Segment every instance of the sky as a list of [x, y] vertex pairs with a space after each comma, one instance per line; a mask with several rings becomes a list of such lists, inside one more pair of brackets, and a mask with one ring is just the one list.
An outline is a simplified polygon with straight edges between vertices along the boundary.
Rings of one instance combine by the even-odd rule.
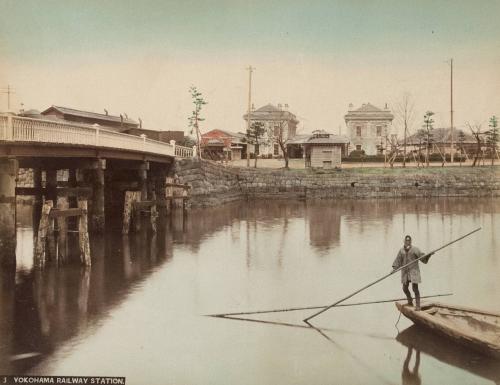
[[[257, 109], [267, 103], [287, 105], [300, 121], [299, 133], [322, 129], [335, 133], [346, 133], [344, 117], [351, 102], [356, 108], [368, 102], [380, 107], [394, 108], [409, 93], [414, 104], [413, 132], [421, 127], [426, 110], [435, 112], [435, 127], [450, 127], [450, 57], [454, 60], [454, 95], [455, 127], [464, 128], [467, 123], [488, 125], [489, 117], [500, 114], [500, 0], [452, 1], [355, 0], [347, 1], [188, 1], [0, 0], [0, 91], [10, 85], [15, 93], [11, 95], [11, 110], [34, 108], [40, 110], [56, 105], [103, 113], [105, 108], [114, 116], [125, 113], [134, 120], [142, 119], [144, 128], [160, 130], [188, 130], [188, 119], [193, 108], [188, 88], [195, 85], [208, 103], [203, 108], [201, 130], [221, 129], [236, 132], [245, 130], [246, 124], [242, 117], [246, 113], [248, 101], [248, 65], [255, 67], [252, 79], [252, 102]], [[7, 111], [7, 94], [0, 93], [0, 111]], [[395, 119], [394, 129], [400, 132], [400, 123]]]

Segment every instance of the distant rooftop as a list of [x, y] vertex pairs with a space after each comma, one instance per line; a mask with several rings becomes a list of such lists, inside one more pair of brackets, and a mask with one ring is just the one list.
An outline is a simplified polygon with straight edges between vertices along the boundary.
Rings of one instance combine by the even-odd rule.
[[[287, 110], [288, 107], [283, 108], [277, 107], [271, 104], [268, 104], [255, 110], [250, 112], [250, 116], [251, 120], [265, 121], [267, 120], [271, 121], [282, 120], [286, 120], [293, 121], [298, 124], [298, 121], [295, 115]], [[247, 113], [243, 117], [246, 121], [247, 117]]]
[[[117, 123], [121, 123], [121, 117], [113, 115], [97, 113], [93, 112], [79, 110], [71, 108], [53, 105], [40, 113], [44, 116], [54, 110], [64, 115], [74, 116], [84, 118], [93, 119], [112, 122]], [[137, 125], [139, 124], [133, 120], [123, 116], [123, 123]]]
[[344, 136], [332, 134], [324, 130], [317, 130], [310, 134], [305, 134], [297, 135], [286, 143], [289, 144], [338, 144], [349, 143], [349, 139]]
[[[448, 128], [435, 128], [430, 131], [433, 142], [438, 143], [451, 143], [451, 130], [448, 126]], [[476, 143], [476, 140], [471, 134], [467, 133], [463, 130], [455, 128], [453, 132], [453, 142], [458, 143], [459, 135], [461, 131], [464, 135], [464, 139], [463, 143]], [[424, 131], [415, 133], [407, 138], [407, 144], [418, 144], [422, 141], [425, 136]]]
[[352, 109], [352, 105], [348, 106], [350, 107], [348, 113], [344, 117], [346, 121], [355, 120], [393, 120], [394, 116], [388, 108], [381, 109], [369, 103], [365, 103], [359, 109]]

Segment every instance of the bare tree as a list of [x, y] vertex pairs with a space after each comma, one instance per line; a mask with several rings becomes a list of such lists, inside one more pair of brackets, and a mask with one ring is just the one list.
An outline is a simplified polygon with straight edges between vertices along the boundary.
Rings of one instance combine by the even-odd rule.
[[409, 130], [413, 124], [415, 116], [414, 111], [414, 102], [412, 97], [410, 93], [406, 92], [403, 95], [400, 101], [395, 104], [394, 112], [397, 122], [402, 126], [404, 131], [403, 136], [403, 167], [406, 167], [407, 141]]
[[461, 155], [459, 160], [460, 164], [461, 167], [462, 163], [462, 159], [464, 153], [465, 154], [464, 146], [463, 146], [465, 139], [466, 139], [465, 134], [462, 130], [459, 130], [458, 135], [458, 141], [460, 148]]
[[[393, 168], [395, 160], [400, 153], [401, 150], [400, 145], [398, 139], [396, 135], [394, 135], [389, 138], [390, 137], [386, 137], [386, 143], [388, 144], [389, 150], [388, 156], [390, 167]], [[406, 149], [404, 146], [404, 151], [406, 151]], [[403, 168], [404, 166], [404, 159], [403, 161]]]
[[422, 144], [425, 140], [426, 132], [424, 129], [419, 129], [415, 135], [415, 139], [418, 139], [418, 146], [417, 155], [418, 153], [417, 162], [417, 167], [421, 167], [420, 166], [421, 163], [423, 168], [424, 166], [424, 162], [422, 159]]
[[474, 158], [472, 165], [472, 167], [476, 166], [479, 162], [478, 162], [480, 154], [481, 154], [481, 146], [483, 143], [482, 137], [481, 136], [485, 133], [481, 132], [481, 128], [482, 124], [474, 123], [476, 124], [472, 125], [468, 122], [466, 124], [469, 128], [477, 143], [476, 150]]
[[279, 121], [278, 126], [277, 134], [275, 138], [276, 143], [278, 144], [282, 152], [285, 163], [285, 169], [289, 169], [289, 156], [288, 149], [287, 145], [289, 141], [288, 128], [288, 121], [283, 119]]

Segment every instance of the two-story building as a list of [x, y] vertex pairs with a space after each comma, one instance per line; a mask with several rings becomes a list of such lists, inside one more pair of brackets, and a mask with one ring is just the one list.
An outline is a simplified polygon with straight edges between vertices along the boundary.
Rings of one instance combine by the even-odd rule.
[[[282, 152], [277, 139], [281, 136], [283, 143], [285, 143], [296, 135], [297, 126], [299, 122], [294, 114], [287, 110], [287, 104], [283, 108], [281, 105], [275, 106], [271, 104], [266, 105], [250, 112], [250, 125], [254, 122], [259, 122], [263, 123], [265, 130], [265, 134], [261, 143], [258, 149], [254, 149], [250, 146], [249, 150], [263, 156], [281, 156]], [[248, 114], [244, 114], [243, 118], [246, 122]]]
[[350, 144], [349, 153], [355, 150], [362, 151], [367, 155], [375, 155], [383, 153], [385, 147], [386, 149], [386, 140], [390, 140], [392, 124], [394, 116], [386, 105], [383, 110], [368, 103], [357, 109], [353, 109], [353, 105], [350, 103], [348, 113], [344, 116], [347, 128], [347, 135], [350, 140]]

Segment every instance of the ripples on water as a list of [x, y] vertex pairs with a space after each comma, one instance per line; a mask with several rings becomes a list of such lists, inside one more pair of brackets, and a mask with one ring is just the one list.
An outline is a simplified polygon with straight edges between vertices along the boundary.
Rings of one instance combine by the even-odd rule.
[[[16, 272], [2, 271], [0, 293], [0, 373], [108, 375], [126, 376], [129, 384], [376, 384], [380, 383], [477, 384], [500, 381], [499, 364], [426, 333], [402, 318], [395, 329], [398, 314], [392, 303], [332, 309], [313, 320], [316, 325], [324, 329], [328, 339], [313, 330], [285, 325], [300, 325], [313, 311], [300, 311], [246, 316], [260, 322], [249, 322], [205, 317], [201, 315], [278, 308], [327, 305], [387, 273], [405, 234], [412, 234], [415, 244], [424, 250], [433, 249], [479, 226], [484, 227], [482, 231], [434, 256], [429, 265], [422, 266], [422, 295], [454, 292], [442, 301], [500, 312], [498, 223], [500, 218], [500, 199], [444, 199], [426, 200], [404, 200], [234, 203], [218, 209], [192, 210], [185, 222], [179, 214], [172, 217], [155, 237], [146, 231], [126, 237], [112, 231], [92, 239], [92, 268], [84, 269], [75, 264], [60, 268], [50, 267], [43, 271], [33, 270], [33, 233], [29, 206], [18, 206], [18, 263]], [[392, 277], [353, 298], [352, 302], [403, 297], [398, 277]], [[77, 249], [73, 239], [71, 250]]]

